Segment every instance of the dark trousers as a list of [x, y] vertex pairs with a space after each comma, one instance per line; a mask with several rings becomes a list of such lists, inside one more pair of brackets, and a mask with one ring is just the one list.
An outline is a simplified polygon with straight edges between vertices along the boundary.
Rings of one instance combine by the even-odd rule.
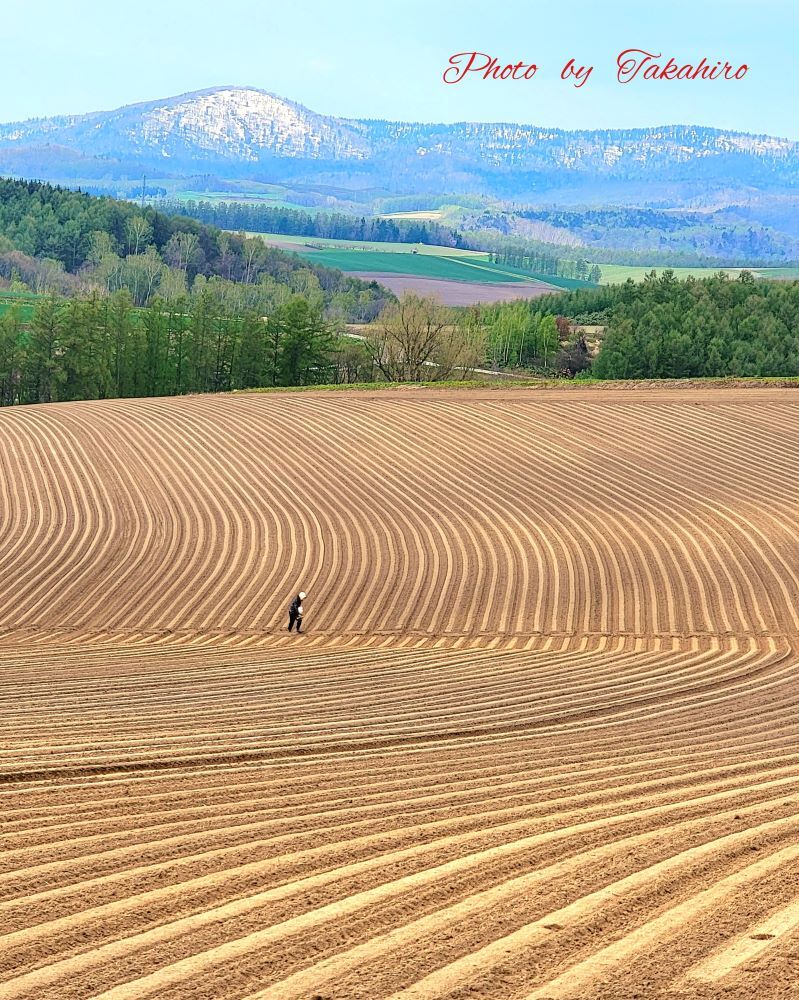
[[296, 631], [301, 632], [302, 616], [295, 611], [291, 610], [289, 612], [289, 619], [288, 630], [291, 631], [294, 626], [296, 621]]

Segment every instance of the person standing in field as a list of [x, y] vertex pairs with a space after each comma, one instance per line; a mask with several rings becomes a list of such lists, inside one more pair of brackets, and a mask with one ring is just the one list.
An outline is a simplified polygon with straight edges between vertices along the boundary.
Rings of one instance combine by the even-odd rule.
[[299, 592], [292, 602], [289, 608], [289, 618], [288, 631], [291, 632], [296, 622], [296, 631], [300, 634], [303, 616], [303, 602], [306, 596], [304, 592]]

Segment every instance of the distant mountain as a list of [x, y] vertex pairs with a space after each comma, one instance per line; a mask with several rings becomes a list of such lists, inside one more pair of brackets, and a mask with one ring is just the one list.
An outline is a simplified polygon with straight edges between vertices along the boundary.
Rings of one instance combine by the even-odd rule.
[[430, 124], [344, 119], [316, 114], [300, 105], [251, 87], [221, 87], [101, 112], [0, 125], [0, 172], [60, 179], [72, 177], [135, 177], [145, 170], [157, 178], [210, 172], [222, 179], [250, 177], [260, 180], [322, 182], [353, 190], [367, 188], [388, 193], [473, 192], [522, 201], [558, 200], [559, 193], [596, 202], [664, 199], [675, 204], [723, 190], [725, 201], [761, 192], [792, 193], [799, 185], [799, 142], [697, 126], [680, 125], [624, 130], [563, 130], [508, 123]]
[[87, 155], [122, 159], [130, 157], [183, 160], [189, 158], [238, 162], [255, 162], [265, 155], [319, 159], [342, 159], [368, 156], [368, 146], [362, 135], [348, 123], [316, 114], [299, 105], [252, 88], [225, 87], [196, 92], [167, 99], [126, 106], [114, 111], [39, 119], [0, 126], [0, 147], [60, 145]]

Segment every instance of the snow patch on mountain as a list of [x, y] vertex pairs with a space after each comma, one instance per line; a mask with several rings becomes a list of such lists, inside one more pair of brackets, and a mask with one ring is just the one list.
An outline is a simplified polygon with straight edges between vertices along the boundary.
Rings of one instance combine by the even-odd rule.
[[268, 150], [279, 156], [317, 158], [324, 156], [331, 158], [362, 157], [366, 155], [366, 144], [335, 119], [326, 119], [297, 105], [261, 91], [244, 88], [232, 88], [190, 97], [176, 104], [166, 103], [147, 112], [128, 131], [130, 138], [143, 144], [168, 149], [174, 139], [226, 157], [254, 161], [261, 151]]

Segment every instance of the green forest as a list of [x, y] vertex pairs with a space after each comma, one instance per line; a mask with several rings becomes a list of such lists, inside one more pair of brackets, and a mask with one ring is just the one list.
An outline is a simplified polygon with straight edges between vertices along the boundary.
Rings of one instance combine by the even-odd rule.
[[189, 294], [196, 280], [216, 279], [214, 287], [229, 300], [238, 298], [238, 308], [278, 306], [290, 294], [301, 294], [322, 305], [327, 315], [351, 322], [367, 322], [377, 314], [391, 295], [374, 282], [365, 282], [265, 245], [262, 240], [228, 232], [182, 216], [168, 216], [154, 209], [39, 183], [0, 179], [0, 278], [37, 293], [83, 294], [92, 287], [110, 293], [126, 290], [136, 305], [146, 305], [153, 296], [170, 301]]
[[187, 296], [167, 301], [154, 297], [146, 307], [136, 307], [127, 291], [68, 298], [52, 295], [39, 299], [26, 322], [22, 303], [13, 303], [0, 318], [0, 405], [124, 397], [171, 395], [277, 385], [287, 386], [339, 381], [353, 362], [353, 345], [340, 339], [323, 316], [322, 308], [302, 296], [292, 296], [264, 317], [257, 308], [242, 310], [228, 305], [206, 285]]
[[346, 240], [350, 241], [405, 242], [450, 247], [466, 247], [461, 234], [452, 228], [432, 221], [398, 220], [377, 217], [369, 218], [341, 213], [309, 213], [296, 209], [235, 202], [195, 200], [166, 202], [164, 208], [168, 213], [183, 214], [223, 229]]
[[[670, 263], [676, 265], [687, 257], [717, 266], [727, 262], [743, 266], [772, 266], [793, 261], [799, 256], [799, 242], [795, 237], [742, 216], [737, 207], [711, 212], [673, 212], [648, 208], [614, 207], [584, 209], [519, 209], [513, 214], [520, 219], [544, 222], [567, 231], [581, 240], [589, 251], [600, 250], [606, 263], [616, 259], [604, 253], [609, 250], [641, 253], [650, 255], [649, 264], [661, 263], [670, 254]], [[659, 260], [652, 258], [652, 250], [658, 250]]]
[[[678, 280], [668, 269], [659, 276], [653, 271], [642, 281], [566, 291], [530, 300], [521, 300], [472, 309], [472, 323], [485, 331], [485, 364], [498, 369], [520, 369], [546, 375], [590, 375], [599, 379], [647, 379], [717, 377], [799, 377], [799, 282], [756, 280], [748, 271], [733, 279], [721, 272], [707, 278]], [[592, 358], [582, 328], [601, 330], [598, 353]]]
[[746, 271], [733, 281], [722, 274], [699, 281], [690, 278], [679, 282], [667, 271], [660, 278], [651, 276], [641, 283], [621, 285], [621, 298], [609, 309], [607, 327], [600, 352], [592, 369], [597, 377], [607, 379], [673, 378], [735, 376], [799, 376], [799, 283], [757, 281]]
[[[799, 282], [756, 280], [748, 271], [733, 279], [721, 272], [702, 280], [689, 277], [680, 281], [668, 270], [659, 276], [653, 271], [642, 281], [577, 290], [493, 308], [491, 315], [500, 317], [517, 314], [511, 341], [522, 345], [525, 323], [535, 330], [545, 317], [554, 316], [562, 326], [561, 346], [570, 347], [565, 330], [584, 324], [602, 327], [601, 347], [591, 366], [592, 376], [602, 379], [641, 379], [715, 377], [799, 376]], [[523, 344], [517, 352], [522, 364], [538, 364], [541, 360], [533, 348]]]

